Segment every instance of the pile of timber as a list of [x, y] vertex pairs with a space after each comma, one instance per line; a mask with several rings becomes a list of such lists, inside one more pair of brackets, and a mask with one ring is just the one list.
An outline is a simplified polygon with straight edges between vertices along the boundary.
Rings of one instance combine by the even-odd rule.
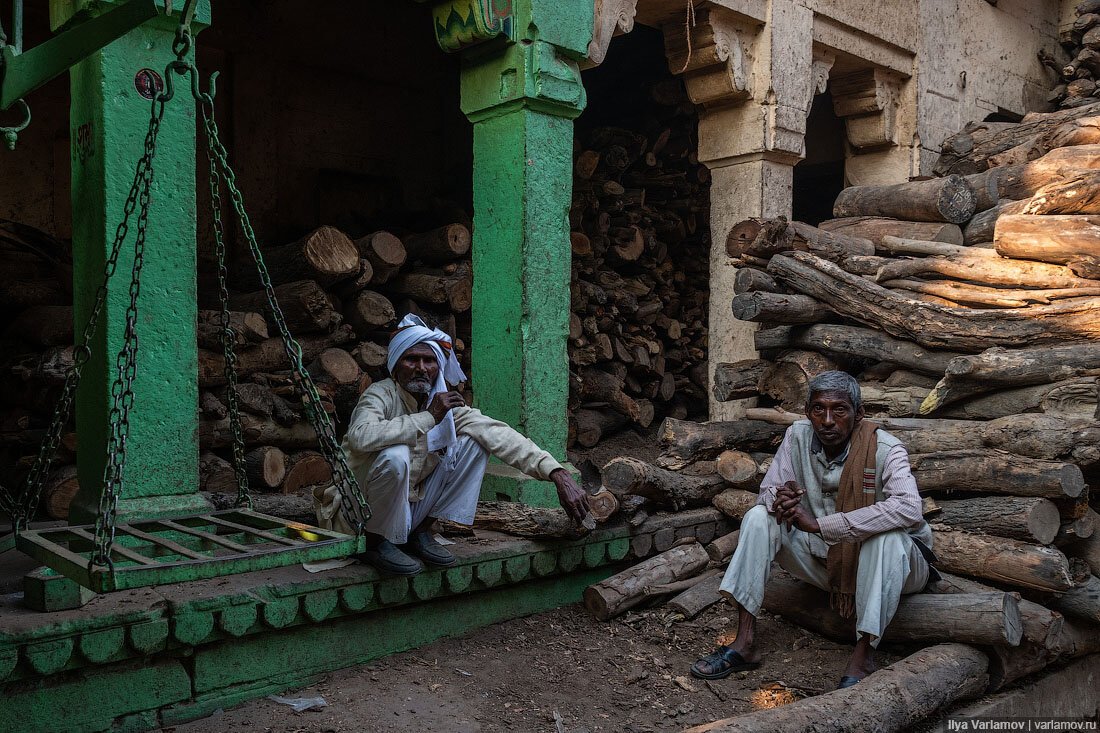
[[[888, 634], [904, 642], [957, 642], [979, 645], [989, 661], [989, 687], [993, 690], [1058, 660], [1100, 650], [1100, 515], [1088, 487], [1100, 478], [1100, 421], [1097, 414], [1097, 377], [1100, 373], [1100, 204], [1100, 142], [1070, 134], [1100, 112], [1100, 104], [1030, 118], [964, 153], [948, 139], [939, 167], [964, 172], [890, 186], [851, 187], [837, 196], [833, 219], [814, 226], [782, 219], [750, 219], [732, 227], [727, 252], [738, 269], [731, 307], [740, 319], [761, 324], [754, 337], [759, 358], [717, 366], [713, 394], [720, 401], [754, 399], [742, 420], [702, 423], [666, 418], [659, 431], [661, 454], [653, 463], [617, 457], [602, 467], [602, 484], [624, 504], [642, 502], [640, 509], [682, 510], [710, 504], [738, 520], [757, 502], [759, 486], [787, 426], [801, 418], [810, 378], [825, 370], [842, 369], [860, 379], [867, 415], [906, 444], [945, 580], [925, 594], [905, 598]], [[672, 612], [689, 617], [719, 599], [719, 574], [736, 545], [737, 532], [707, 546], [676, 548], [588, 588], [584, 602], [596, 617], [605, 619], [645, 603], [664, 600]], [[770, 585], [764, 608], [829, 636], [851, 641], [852, 625], [830, 611], [826, 593], [779, 576]]]
[[[397, 319], [414, 312], [454, 337], [457, 355], [467, 365], [472, 285], [469, 227], [463, 223], [453, 223], [424, 232], [373, 231], [355, 240], [334, 227], [322, 226], [287, 245], [265, 249], [264, 256], [287, 327], [302, 347], [303, 361], [317, 385], [324, 406], [341, 436], [359, 396], [374, 380], [385, 378], [386, 345]], [[287, 502], [273, 495], [294, 495], [331, 478], [303, 409], [277, 326], [255, 274], [243, 266], [230, 277], [230, 316], [239, 382], [232, 396], [241, 408], [249, 485], [254, 492], [269, 492], [273, 498], [260, 500], [260, 508], [277, 509]], [[0, 483], [17, 487], [37, 449], [73, 355], [73, 316], [71, 296], [63, 287], [72, 274], [51, 272], [33, 256], [4, 253], [3, 278], [23, 287], [0, 287], [0, 304], [14, 314], [3, 331], [4, 362], [0, 370], [0, 446], [3, 450]], [[220, 340], [221, 317], [215, 291], [200, 294], [198, 330], [200, 489], [212, 496], [237, 493], [231, 461], [230, 401]], [[77, 488], [75, 468], [76, 433], [68, 433], [44, 490], [43, 508], [50, 517], [64, 519]]]
[[1060, 80], [1048, 96], [1048, 102], [1060, 108], [1072, 108], [1089, 104], [1100, 95], [1100, 9], [1100, 0], [1082, 0], [1076, 4], [1074, 21], [1060, 31], [1060, 42], [1069, 59], [1068, 63], [1045, 50], [1039, 53], [1040, 61], [1054, 72]]
[[682, 81], [671, 79], [653, 88], [651, 108], [637, 130], [602, 127], [578, 134], [574, 167], [574, 191], [570, 219], [573, 257], [569, 357], [571, 373], [570, 445], [590, 447], [627, 425], [647, 427], [662, 415], [684, 416], [705, 412], [708, 286], [709, 216], [709, 170], [695, 156], [697, 113], [684, 94]]

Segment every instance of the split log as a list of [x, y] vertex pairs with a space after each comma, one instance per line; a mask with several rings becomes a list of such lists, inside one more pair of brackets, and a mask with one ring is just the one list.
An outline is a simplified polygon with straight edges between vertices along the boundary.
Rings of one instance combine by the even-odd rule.
[[1082, 620], [1092, 624], [1100, 624], [1100, 578], [1090, 574], [1086, 581], [1058, 597], [1050, 603], [1053, 608], [1067, 616]]
[[399, 238], [385, 231], [378, 231], [356, 240], [355, 244], [361, 257], [369, 261], [373, 271], [371, 283], [377, 285], [385, 283], [395, 275], [406, 261], [407, 255], [404, 245]]
[[1100, 288], [1020, 289], [996, 288], [946, 280], [897, 279], [880, 282], [881, 287], [893, 290], [901, 290], [940, 297], [955, 303], [976, 307], [1022, 308], [1034, 304], [1049, 304], [1054, 301], [1070, 298], [1091, 297], [1100, 296]]
[[79, 490], [79, 486], [76, 466], [62, 466], [51, 471], [47, 476], [42, 488], [42, 502], [48, 516], [54, 519], [64, 520], [69, 518], [69, 507], [73, 499]]
[[937, 414], [946, 417], [975, 420], [990, 420], [1026, 412], [1039, 412], [1056, 417], [1075, 420], [1087, 420], [1093, 417], [1097, 408], [1098, 386], [1097, 377], [1081, 377], [1052, 383], [1003, 390], [957, 402]]
[[[303, 333], [332, 331], [342, 323], [342, 317], [334, 308], [334, 304], [326, 292], [313, 279], [282, 284], [275, 288], [275, 295], [287, 325], [291, 333], [296, 336]], [[237, 311], [263, 312], [269, 323], [274, 323], [273, 316], [267, 306], [268, 302], [266, 293], [262, 291], [230, 296], [230, 306]]]
[[[239, 377], [258, 372], [271, 372], [289, 368], [289, 361], [280, 338], [270, 338], [249, 349], [243, 350], [237, 354], [236, 368]], [[344, 326], [331, 333], [320, 335], [303, 335], [295, 339], [301, 347], [304, 360], [313, 360], [324, 350], [353, 340], [354, 335], [350, 327]], [[213, 386], [225, 384], [224, 367], [224, 357], [219, 353], [200, 349], [198, 355], [200, 385]]]
[[731, 305], [733, 314], [737, 319], [744, 321], [792, 324], [815, 323], [825, 320], [832, 315], [831, 310], [815, 299], [806, 295], [759, 292], [752, 292], [733, 296]]
[[284, 494], [296, 494], [303, 488], [327, 484], [332, 481], [332, 470], [327, 460], [320, 452], [307, 450], [293, 453], [288, 457], [286, 474], [281, 487]]
[[464, 262], [452, 273], [430, 270], [402, 274], [393, 280], [390, 286], [394, 291], [410, 297], [419, 302], [445, 304], [454, 313], [463, 313], [469, 310], [472, 302], [472, 272], [468, 264]]
[[699, 423], [666, 418], [660, 428], [658, 441], [663, 452], [656, 462], [658, 466], [671, 470], [678, 470], [698, 461], [716, 458], [723, 451], [732, 449], [749, 450], [774, 450], [781, 440], [784, 432], [784, 427], [757, 420]]
[[806, 350], [793, 350], [782, 354], [775, 362], [765, 369], [759, 380], [759, 392], [775, 399], [786, 409], [794, 409], [805, 406], [809, 398], [809, 384], [813, 377], [823, 372], [838, 369], [838, 363], [827, 356], [816, 351]]
[[939, 511], [934, 521], [959, 530], [971, 531], [1040, 544], [1050, 544], [1060, 528], [1061, 520], [1057, 507], [1048, 500], [1035, 497], [1003, 496], [947, 501], [938, 501], [934, 504]]
[[601, 523], [605, 522], [619, 511], [620, 504], [616, 495], [602, 486], [598, 491], [588, 496], [589, 509], [593, 517], [596, 521]]
[[559, 538], [574, 539], [583, 536], [587, 531], [584, 527], [576, 524], [562, 509], [533, 507], [513, 502], [479, 502], [473, 525], [474, 528], [501, 532], [527, 538], [546, 539]]
[[827, 220], [820, 223], [817, 228], [827, 231], [868, 239], [877, 246], [886, 236], [898, 237], [917, 240], [934, 241], [960, 245], [964, 243], [962, 230], [955, 224], [936, 222], [925, 222], [907, 221], [883, 217], [862, 216]]
[[403, 243], [408, 254], [412, 259], [431, 264], [442, 264], [462, 258], [469, 252], [471, 243], [470, 231], [462, 224], [455, 223], [446, 225], [423, 233], [410, 235], [404, 238]]
[[724, 599], [719, 592], [723, 577], [721, 571], [709, 576], [700, 582], [685, 590], [666, 603], [666, 607], [672, 612], [680, 614], [685, 620], [694, 618], [708, 608]]
[[938, 275], [990, 285], [1043, 289], [1070, 288], [1085, 288], [1094, 289], [1100, 287], [1100, 281], [1078, 277], [1069, 267], [1020, 259], [1007, 259], [990, 253], [976, 254], [981, 249], [974, 249], [970, 253], [939, 257], [926, 257], [891, 261], [882, 267], [876, 275], [876, 280], [880, 282], [922, 275]]
[[264, 489], [275, 489], [281, 485], [286, 475], [287, 461], [287, 456], [282, 450], [274, 446], [262, 446], [253, 449], [246, 454], [245, 459], [246, 473], [250, 487]]
[[1003, 256], [1069, 265], [1071, 270], [1075, 262], [1085, 256], [1100, 256], [1100, 216], [1086, 215], [1039, 216], [1023, 214], [1001, 216], [998, 220], [993, 242], [997, 252]]
[[740, 530], [734, 530], [736, 531], [720, 536], [705, 546], [705, 550], [713, 563], [724, 563], [728, 562], [735, 552], [738, 543]]
[[233, 464], [210, 452], [201, 452], [199, 458], [199, 489], [205, 492], [218, 492], [231, 495], [235, 502], [238, 492], [237, 480]]
[[759, 486], [758, 465], [755, 459], [748, 453], [736, 450], [728, 450], [719, 455], [715, 463], [717, 473], [729, 484], [740, 487]]
[[37, 347], [66, 346], [74, 344], [74, 326], [72, 305], [36, 305], [22, 311], [9, 321], [4, 333], [9, 338], [20, 340]]
[[852, 255], [874, 255], [875, 247], [871, 241], [865, 238], [830, 232], [797, 221], [788, 222], [784, 217], [773, 219], [754, 218], [741, 221], [732, 228], [727, 238], [726, 249], [729, 256], [735, 258], [747, 256], [766, 259], [782, 252], [797, 251], [807, 251], [834, 262], [838, 262]]
[[738, 399], [755, 397], [759, 394], [758, 383], [765, 370], [770, 366], [771, 362], [761, 359], [751, 359], [730, 363], [720, 363], [715, 366], [712, 385], [712, 394], [717, 401], [723, 402]]
[[621, 457], [612, 460], [602, 468], [602, 484], [616, 495], [632, 494], [644, 497], [662, 505], [671, 506], [674, 510], [705, 505], [724, 488], [721, 476], [713, 475], [700, 477], [690, 476], [662, 469], [635, 458]]
[[596, 445], [605, 437], [609, 436], [627, 424], [629, 418], [615, 411], [600, 409], [577, 409], [573, 415], [576, 426], [576, 435], [577, 443], [584, 447], [592, 447]]
[[1054, 498], [1079, 496], [1086, 488], [1081, 468], [1071, 463], [1041, 460], [988, 449], [962, 449], [925, 454], [910, 454], [910, 463], [913, 473], [922, 492], [945, 490], [1002, 493], [1018, 496]]
[[906, 730], [918, 722], [955, 702], [976, 697], [984, 692], [988, 683], [987, 669], [989, 661], [983, 652], [965, 644], [940, 644], [919, 651], [879, 671], [852, 687], [798, 700], [789, 704], [716, 721], [687, 729], [684, 733], [753, 733], [764, 730], [786, 733], [817, 733], [825, 720], [836, 730], [872, 730], [883, 733]]
[[266, 251], [263, 256], [272, 281], [275, 285], [297, 281], [311, 280], [326, 284], [354, 275], [359, 271], [359, 253], [354, 243], [342, 232], [332, 226], [321, 226], [294, 243]]
[[1065, 176], [1044, 186], [1034, 193], [1019, 214], [1026, 215], [1077, 215], [1100, 214], [1100, 196], [1097, 192], [1097, 188], [1100, 183], [1100, 172], [1093, 170], [1082, 170]]
[[976, 200], [975, 193], [965, 179], [959, 176], [950, 175], [942, 178], [878, 186], [855, 186], [846, 188], [838, 195], [833, 208], [833, 217], [868, 216], [883, 216], [912, 221], [964, 223], [975, 214]]
[[598, 619], [606, 621], [632, 608], [645, 600], [644, 588], [666, 583], [695, 575], [705, 567], [709, 559], [706, 552], [699, 543], [692, 543], [668, 550], [609, 578], [586, 588], [583, 595], [585, 607]]
[[[268, 387], [255, 383], [246, 382], [237, 384], [233, 393], [240, 408], [255, 415], [266, 418], [273, 416], [276, 396]], [[226, 398], [225, 403], [229, 402], [228, 388], [222, 392], [222, 396]]]
[[1016, 309], [984, 310], [946, 308], [906, 299], [863, 279], [845, 272], [833, 264], [805, 253], [795, 252], [786, 255], [776, 255], [769, 264], [769, 271], [783, 281], [819, 300], [841, 315], [878, 327], [898, 337], [910, 339], [927, 347], [976, 352], [994, 346], [1026, 346], [1063, 342], [1069, 339], [1100, 339], [1100, 299], [1073, 299], [1053, 305]]
[[994, 241], [995, 228], [1000, 216], [1020, 213], [1028, 201], [1003, 200], [995, 206], [978, 213], [967, 223], [963, 231], [965, 245], [972, 246]]
[[[255, 312], [230, 311], [229, 316], [229, 327], [234, 331], [232, 344], [236, 347], [247, 347], [265, 340], [270, 337], [267, 324], [263, 316]], [[222, 351], [222, 333], [221, 312], [216, 310], [198, 310], [198, 347], [216, 351]]]
[[365, 337], [393, 323], [396, 318], [395, 310], [391, 301], [382, 294], [369, 290], [362, 290], [345, 306], [344, 315], [347, 322], [361, 338]]
[[1041, 591], [1064, 592], [1073, 588], [1076, 583], [1068, 558], [1057, 549], [993, 536], [938, 529], [934, 532], [934, 550], [939, 560], [938, 566], [952, 573], [983, 578], [1012, 587]]
[[911, 342], [894, 339], [878, 330], [844, 325], [821, 324], [803, 328], [785, 326], [757, 331], [754, 335], [757, 351], [798, 348], [823, 351], [845, 357], [866, 358], [898, 365], [926, 374], [942, 375], [951, 359], [960, 354], [930, 350]]
[[[243, 435], [246, 445], [277, 445], [285, 449], [298, 449], [315, 448], [318, 444], [318, 438], [312, 427], [306, 421], [289, 426], [283, 426], [273, 421], [242, 413], [241, 418]], [[204, 449], [224, 448], [232, 445], [233, 438], [228, 419], [214, 421], [200, 420], [199, 429], [199, 437], [200, 447]]]
[[726, 515], [739, 520], [743, 519], [745, 514], [756, 505], [759, 496], [752, 492], [740, 489], [726, 489], [713, 497], [711, 501], [713, 505]]

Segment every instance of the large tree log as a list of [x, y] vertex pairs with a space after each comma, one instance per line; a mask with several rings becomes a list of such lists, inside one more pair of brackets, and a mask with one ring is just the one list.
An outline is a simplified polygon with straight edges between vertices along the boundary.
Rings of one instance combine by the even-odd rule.
[[430, 264], [441, 264], [459, 259], [466, 255], [470, 248], [471, 240], [470, 231], [462, 224], [455, 223], [443, 226], [423, 233], [406, 236], [403, 241], [406, 250], [411, 258]]
[[948, 223], [905, 221], [897, 219], [882, 217], [861, 216], [827, 220], [820, 223], [817, 228], [827, 231], [868, 239], [877, 246], [887, 236], [899, 237], [918, 240], [935, 241], [959, 245], [964, 243], [962, 230], [956, 225]]
[[963, 231], [965, 245], [973, 246], [994, 241], [995, 228], [998, 221], [1001, 216], [1020, 213], [1028, 201], [1019, 201], [1006, 199], [994, 206], [978, 213], [968, 222]]
[[983, 448], [953, 450], [934, 453], [910, 455], [910, 464], [921, 491], [950, 490], [999, 493], [1021, 496], [1054, 498], [1079, 496], [1086, 488], [1081, 468], [1071, 463], [1041, 460]]
[[682, 615], [684, 619], [692, 619], [700, 613], [723, 599], [719, 592], [723, 577], [722, 573], [718, 572], [678, 594], [666, 603], [666, 607], [673, 612]]
[[408, 296], [420, 302], [444, 304], [454, 313], [463, 313], [469, 310], [472, 300], [472, 272], [468, 264], [464, 262], [450, 274], [442, 271], [428, 270], [403, 274], [394, 279], [390, 286], [394, 291]]
[[937, 275], [969, 281], [980, 284], [1039, 289], [1074, 288], [1094, 289], [1100, 287], [1100, 281], [1078, 277], [1069, 267], [1027, 260], [998, 257], [990, 251], [975, 248], [972, 252], [944, 257], [935, 256], [890, 261], [876, 273], [876, 281], [881, 282], [911, 277], [917, 275]]
[[838, 363], [826, 355], [810, 350], [793, 350], [783, 353], [761, 376], [758, 384], [759, 392], [779, 401], [781, 406], [788, 409], [796, 409], [805, 405], [809, 398], [808, 386], [813, 377], [823, 372], [838, 369]]
[[776, 219], [766, 219], [754, 218], [741, 221], [732, 228], [727, 238], [726, 250], [730, 257], [750, 256], [765, 259], [782, 252], [793, 251], [808, 251], [831, 261], [839, 262], [852, 255], [875, 255], [875, 246], [870, 240], [860, 237], [826, 231], [798, 221], [790, 222], [781, 217]]
[[706, 567], [709, 558], [702, 545], [696, 542], [668, 550], [609, 578], [584, 589], [584, 605], [597, 619], [606, 621], [636, 606], [648, 597], [644, 593], [646, 587], [662, 584], [692, 576]]
[[582, 526], [578, 525], [560, 508], [533, 507], [514, 502], [479, 502], [473, 525], [474, 529], [482, 529], [502, 532], [522, 537], [543, 539], [562, 538], [574, 539], [583, 536], [588, 531]]
[[577, 409], [573, 415], [576, 426], [576, 437], [578, 444], [584, 447], [592, 447], [596, 445], [605, 437], [610, 435], [627, 424], [628, 420], [626, 416], [614, 411], [605, 409]]
[[943, 178], [879, 186], [854, 186], [842, 190], [834, 204], [833, 211], [834, 217], [867, 216], [884, 216], [912, 221], [964, 223], [973, 216], [976, 206], [975, 193], [965, 178], [951, 175]]
[[606, 402], [612, 409], [627, 417], [634, 422], [642, 422], [642, 410], [638, 403], [623, 391], [624, 383], [623, 379], [598, 369], [592, 368], [584, 368], [579, 371], [578, 378], [575, 383], [576, 390], [585, 400]]
[[602, 484], [616, 495], [632, 494], [645, 497], [656, 503], [671, 506], [674, 510], [705, 505], [724, 488], [723, 479], [717, 474], [706, 476], [689, 476], [662, 469], [635, 458], [621, 457], [612, 460], [602, 468]]
[[[1021, 645], [1033, 644], [1043, 647], [1050, 647], [1054, 640], [1062, 631], [1064, 623], [1063, 615], [1035, 602], [1024, 599], [1017, 599], [1023, 630]], [[941, 594], [975, 594], [996, 592], [997, 589], [968, 578], [953, 575], [945, 571], [939, 570], [940, 580], [929, 584], [926, 593]]]
[[[1088, 116], [1064, 122], [1051, 129], [1046, 130], [1003, 152], [990, 156], [989, 161], [990, 166], [1003, 166], [1023, 163], [1040, 158], [1056, 148], [1090, 145], [1100, 143], [1100, 117]], [[1094, 56], [1095, 52], [1089, 49], [1090, 56]], [[1070, 65], [1076, 69], [1076, 62]]]
[[1073, 298], [1100, 296], [1100, 287], [1047, 289], [1014, 289], [989, 287], [948, 280], [927, 280], [904, 278], [879, 282], [884, 288], [936, 296], [958, 304], [979, 308], [984, 307], [1019, 308], [1035, 304], [1049, 304], [1055, 301]]
[[994, 346], [1025, 346], [1063, 342], [1069, 339], [1100, 338], [1100, 299], [1072, 299], [1055, 305], [1016, 309], [986, 310], [948, 308], [902, 298], [879, 286], [845, 272], [831, 263], [806, 253], [796, 252], [772, 257], [768, 270], [783, 281], [821, 301], [840, 314], [882, 329], [896, 336], [909, 339], [928, 347], [975, 352]]
[[990, 420], [1026, 412], [1039, 412], [1056, 417], [1074, 420], [1090, 420], [1097, 410], [1098, 386], [1097, 377], [1080, 377], [1052, 383], [1003, 390], [957, 402], [937, 414], [945, 417], [975, 420]]
[[738, 267], [734, 277], [733, 291], [735, 295], [754, 292], [780, 293], [786, 290], [778, 285], [770, 275], [763, 271], [752, 267]]
[[395, 309], [391, 301], [382, 294], [369, 290], [362, 290], [345, 304], [344, 315], [347, 322], [362, 339], [393, 323], [396, 317]]
[[697, 461], [713, 459], [725, 450], [733, 449], [746, 450], [773, 450], [780, 442], [785, 429], [781, 426], [753, 420], [701, 423], [666, 418], [660, 427], [658, 440], [663, 452], [655, 462], [658, 466], [671, 470], [678, 470]]
[[[284, 449], [300, 449], [317, 448], [318, 438], [312, 427], [306, 421], [289, 426], [282, 426], [275, 422], [247, 414], [241, 414], [241, 421], [243, 435], [246, 445], [277, 445]], [[232, 445], [233, 438], [228, 419], [213, 421], [199, 421], [199, 437], [200, 447], [204, 449], [224, 448]]]
[[345, 234], [331, 226], [321, 226], [294, 243], [266, 251], [264, 257], [272, 282], [278, 284], [304, 280], [314, 280], [318, 282], [328, 284], [357, 273], [359, 269], [359, 253], [355, 245]]
[[287, 456], [281, 449], [275, 446], [260, 446], [249, 451], [245, 457], [246, 473], [250, 487], [268, 490], [278, 488], [282, 483], [286, 475], [287, 463]]
[[831, 310], [815, 299], [806, 295], [770, 293], [758, 291], [733, 296], [731, 304], [733, 315], [738, 319], [744, 321], [792, 324], [815, 323], [825, 320], [832, 315]]
[[1100, 214], [1100, 196], [1097, 192], [1097, 187], [1100, 182], [1100, 172], [1093, 170], [1083, 170], [1067, 175], [1060, 180], [1054, 181], [1044, 186], [1034, 193], [1019, 213], [1025, 215], [1075, 215]]
[[757, 331], [754, 335], [756, 350], [801, 348], [823, 351], [845, 357], [866, 358], [898, 365], [923, 373], [939, 376], [943, 374], [950, 360], [959, 354], [930, 350], [911, 342], [895, 339], [875, 329], [843, 325], [820, 324], [804, 328], [785, 326]]
[[[326, 292], [313, 279], [282, 284], [275, 288], [275, 295], [287, 325], [292, 334], [297, 335], [302, 333], [330, 331], [340, 325], [342, 317], [334, 308], [334, 304]], [[270, 323], [274, 323], [273, 315], [268, 307], [268, 298], [263, 290], [230, 297], [230, 305], [234, 310], [263, 312]]]
[[283, 494], [295, 494], [304, 488], [331, 483], [333, 470], [321, 452], [306, 450], [293, 453], [288, 457], [286, 475], [281, 486]]
[[1038, 216], [1020, 214], [1002, 216], [997, 222], [993, 243], [997, 252], [1006, 257], [1013, 257], [1067, 265], [1072, 269], [1074, 264], [1084, 256], [1100, 257], [1100, 216], [1091, 215]]
[[1085, 621], [1092, 624], [1100, 624], [1100, 578], [1090, 574], [1086, 581], [1058, 597], [1050, 603], [1053, 608], [1068, 616]]
[[[245, 347], [261, 342], [270, 336], [266, 321], [260, 313], [250, 312], [230, 311], [229, 316], [229, 326], [233, 331], [233, 346], [238, 347]], [[222, 333], [221, 312], [216, 310], [199, 310], [197, 330], [199, 347], [218, 351], [222, 350]]]
[[[860, 385], [864, 408], [870, 417], [884, 413], [892, 417], [910, 417], [919, 414], [919, 407], [929, 390], [925, 388], [913, 386], [889, 386], [879, 383], [865, 383]], [[792, 406], [793, 410], [798, 406]]]
[[739, 487], [749, 488], [758, 487], [760, 478], [759, 473], [759, 466], [756, 460], [747, 452], [736, 450], [728, 450], [720, 454], [715, 462], [715, 468], [717, 472], [728, 484]]
[[949, 572], [986, 579], [1012, 587], [1041, 591], [1065, 592], [1076, 586], [1076, 579], [1066, 556], [1057, 549], [993, 536], [938, 529], [934, 533], [934, 548], [939, 561], [938, 565]]
[[713, 497], [712, 504], [726, 515], [739, 520], [743, 519], [745, 514], [757, 503], [758, 495], [750, 491], [739, 489], [726, 489]]
[[983, 694], [988, 684], [987, 668], [989, 661], [984, 653], [973, 647], [961, 644], [940, 644], [920, 651], [879, 671], [852, 687], [798, 700], [789, 704], [721, 720], [687, 729], [684, 733], [757, 733], [762, 730], [777, 733], [820, 733], [826, 720], [830, 729], [837, 731], [872, 731], [890, 733], [909, 729], [912, 725], [957, 701], [973, 698]]
[[[280, 338], [270, 338], [249, 349], [243, 350], [237, 354], [236, 369], [239, 377], [257, 372], [271, 372], [290, 368], [290, 363]], [[325, 349], [352, 341], [355, 337], [350, 327], [344, 326], [331, 333], [299, 336], [295, 339], [301, 347], [304, 361], [315, 359]], [[225, 384], [224, 359], [220, 353], [199, 349], [199, 384], [206, 386], [215, 386]]]
[[1043, 498], [1006, 496], [1008, 497], [987, 497], [949, 501], [936, 501], [935, 506], [938, 511], [933, 521], [946, 525], [954, 529], [987, 533], [992, 535], [1041, 544], [1047, 544], [1053, 541], [1061, 524], [1058, 508], [1051, 502]]
[[355, 244], [361, 256], [369, 261], [372, 267], [372, 274], [371, 283], [376, 285], [385, 283], [395, 275], [406, 261], [407, 255], [404, 245], [399, 238], [385, 231], [378, 231], [356, 240]]
[[61, 466], [51, 471], [47, 476], [42, 488], [42, 502], [48, 516], [55, 519], [69, 519], [69, 507], [79, 488], [77, 466]]
[[761, 359], [750, 359], [731, 363], [720, 363], [715, 366], [712, 387], [712, 394], [716, 400], [721, 402], [757, 396], [759, 379], [771, 362]]

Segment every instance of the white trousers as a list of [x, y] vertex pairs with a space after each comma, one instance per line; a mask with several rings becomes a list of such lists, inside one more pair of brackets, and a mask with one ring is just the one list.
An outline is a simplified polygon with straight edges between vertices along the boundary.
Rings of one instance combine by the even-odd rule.
[[381, 451], [369, 470], [365, 494], [373, 515], [365, 524], [366, 532], [377, 534], [396, 544], [405, 543], [411, 530], [428, 518], [442, 519], [471, 525], [475, 515], [477, 502], [488, 459], [488, 452], [470, 436], [459, 436], [457, 442], [451, 449], [457, 452], [455, 466], [448, 471], [441, 462], [422, 484], [419, 501], [409, 501], [410, 477], [410, 463], [409, 448], [403, 445], [392, 446]]
[[[826, 561], [811, 552], [810, 535], [795, 528], [789, 530], [778, 524], [761, 504], [747, 512], [742, 522], [737, 548], [719, 588], [723, 594], [734, 599], [753, 616], [759, 615], [773, 559], [794, 576], [824, 590], [830, 589]], [[864, 633], [871, 635], [871, 644], [875, 648], [896, 611], [901, 595], [923, 590], [929, 578], [929, 566], [920, 551], [906, 532], [900, 529], [881, 533], [863, 541], [859, 556], [855, 602], [856, 612], [856, 640]]]

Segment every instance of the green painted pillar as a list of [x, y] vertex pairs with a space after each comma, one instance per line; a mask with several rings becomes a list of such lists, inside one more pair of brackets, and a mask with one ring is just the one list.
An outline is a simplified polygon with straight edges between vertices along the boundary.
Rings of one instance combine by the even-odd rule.
[[[592, 2], [487, 0], [481, 4], [486, 19], [499, 21], [495, 38], [463, 51], [461, 94], [463, 111], [473, 123], [474, 170], [473, 191], [474, 218], [473, 261], [474, 268], [472, 365], [477, 405], [487, 414], [508, 422], [564, 462], [567, 430], [568, 367], [567, 354], [571, 259], [568, 218], [572, 192], [573, 119], [583, 110], [586, 100], [576, 60], [586, 51], [592, 28]], [[515, 499], [532, 505], [557, 506], [553, 485], [529, 480], [501, 464], [491, 464], [483, 488], [483, 499]], [[436, 7], [436, 30], [442, 47], [448, 49], [447, 27], [451, 28], [451, 51], [478, 32], [463, 13], [478, 2], [458, 0]]]
[[[139, 302], [137, 370], [124, 476], [124, 493], [118, 505], [119, 517], [150, 517], [203, 511], [210, 507], [198, 492], [196, 299], [196, 120], [189, 82], [176, 79], [177, 94], [165, 110], [156, 151], [144, 268]], [[71, 68], [71, 140], [75, 325], [79, 335], [87, 320], [143, 146], [152, 104], [139, 93], [137, 77], [152, 78], [143, 68], [163, 77], [166, 64], [174, 58], [172, 47], [177, 19], [161, 15]], [[70, 509], [73, 524], [93, 522], [98, 510], [106, 458], [107, 424], [116, 357], [123, 339], [137, 212], [131, 218], [130, 237], [123, 249], [77, 397], [78, 473], [81, 488]], [[51, 0], [51, 24], [57, 31], [76, 13], [95, 12], [104, 0]], [[203, 0], [198, 9], [196, 31], [209, 22], [209, 4]]]

